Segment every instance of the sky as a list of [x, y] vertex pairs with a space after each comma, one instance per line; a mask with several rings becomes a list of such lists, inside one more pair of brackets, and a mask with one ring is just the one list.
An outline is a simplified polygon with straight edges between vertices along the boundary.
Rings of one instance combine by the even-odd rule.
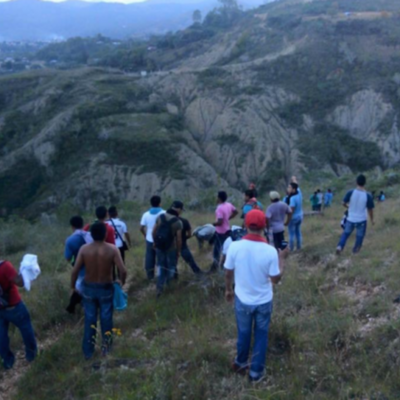
[[[127, 4], [134, 3], [143, 2], [148, 0], [83, 0], [81, 1], [94, 2], [114, 2]], [[196, 3], [196, 0], [179, 0], [179, 2], [184, 3]], [[65, 1], [67, 0], [42, 0], [44, 1], [61, 2]], [[0, 0], [0, 2], [4, 2], [9, 1], [11, 0]]]
[[[114, 2], [123, 3], [125, 4], [134, 3], [146, 1], [147, 0], [84, 0], [82, 1], [93, 2], [102, 2], [100, 1], [107, 2]], [[66, 0], [45, 0], [43, 1], [61, 2]], [[0, 0], [0, 2], [4, 2], [9, 1], [11, 0]]]

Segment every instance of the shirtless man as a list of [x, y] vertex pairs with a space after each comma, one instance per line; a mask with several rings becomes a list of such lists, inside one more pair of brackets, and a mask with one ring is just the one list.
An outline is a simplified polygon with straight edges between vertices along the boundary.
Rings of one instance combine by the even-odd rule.
[[94, 242], [83, 246], [80, 250], [72, 273], [71, 284], [71, 288], [74, 290], [80, 269], [84, 264], [86, 272], [82, 287], [82, 291], [85, 314], [85, 327], [83, 343], [83, 352], [86, 359], [90, 359], [93, 355], [95, 348], [95, 341], [98, 309], [100, 312], [101, 330], [103, 339], [102, 348], [103, 356], [108, 353], [111, 343], [111, 334], [113, 326], [113, 295], [114, 291], [113, 280], [113, 268], [115, 264], [119, 271], [119, 275], [121, 280], [120, 284], [123, 285], [126, 280], [127, 272], [118, 249], [116, 246], [106, 243], [105, 242], [107, 230], [105, 223], [97, 222], [91, 226], [90, 231]]

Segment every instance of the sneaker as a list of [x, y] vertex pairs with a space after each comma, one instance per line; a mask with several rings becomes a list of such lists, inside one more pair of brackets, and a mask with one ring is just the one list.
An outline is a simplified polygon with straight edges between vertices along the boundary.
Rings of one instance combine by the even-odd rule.
[[340, 255], [343, 249], [339, 246], [336, 248], [336, 254], [339, 255]]
[[261, 381], [263, 377], [261, 376], [260, 376], [256, 378], [249, 375], [248, 377], [249, 381], [249, 382], [254, 383], [260, 382]]
[[247, 374], [248, 367], [241, 367], [234, 362], [232, 365], [232, 371], [237, 374], [244, 376]]

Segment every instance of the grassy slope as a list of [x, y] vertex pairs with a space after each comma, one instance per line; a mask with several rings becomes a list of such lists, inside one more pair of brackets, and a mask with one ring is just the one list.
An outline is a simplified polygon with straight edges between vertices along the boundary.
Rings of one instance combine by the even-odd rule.
[[[267, 381], [252, 388], [247, 381], [232, 375], [228, 368], [234, 356], [236, 332], [232, 307], [224, 302], [222, 276], [216, 276], [202, 284], [196, 283], [185, 265], [181, 265], [181, 281], [156, 303], [154, 287], [144, 288], [142, 271], [143, 245], [137, 235], [135, 249], [129, 253], [128, 267], [132, 281], [129, 289], [130, 305], [127, 311], [116, 316], [115, 325], [122, 330], [122, 336], [117, 338], [112, 356], [106, 361], [99, 359], [84, 363], [81, 352], [82, 322], [80, 316], [69, 320], [62, 311], [68, 297], [69, 268], [61, 257], [63, 237], [69, 232], [58, 225], [37, 225], [29, 227], [20, 222], [2, 227], [2, 239], [12, 238], [15, 245], [2, 240], [2, 252], [16, 264], [25, 250], [39, 253], [43, 274], [30, 293], [23, 295], [32, 313], [39, 340], [45, 348], [44, 352], [20, 380], [15, 399], [203, 399], [392, 399], [400, 397], [398, 362], [399, 307], [390, 302], [397, 295], [400, 275], [396, 262], [400, 247], [397, 239], [400, 200], [392, 199], [376, 208], [377, 225], [369, 230], [363, 253], [353, 258], [348, 249], [340, 259], [332, 255], [340, 232], [339, 222], [342, 212], [338, 203], [323, 216], [307, 219], [304, 225], [305, 243], [304, 253], [292, 255], [282, 284], [275, 288], [275, 311], [271, 330]], [[213, 215], [188, 214], [194, 224], [210, 221]], [[125, 213], [131, 230], [136, 233], [138, 213]], [[209, 266], [209, 253], [195, 254], [204, 270]], [[20, 346], [19, 335], [14, 331], [12, 338], [14, 346]]]

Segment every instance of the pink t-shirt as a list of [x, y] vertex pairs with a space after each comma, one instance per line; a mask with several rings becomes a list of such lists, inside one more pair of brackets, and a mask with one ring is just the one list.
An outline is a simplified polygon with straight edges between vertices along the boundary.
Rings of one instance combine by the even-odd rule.
[[231, 203], [227, 202], [226, 202], [219, 205], [216, 210], [216, 220], [222, 219], [223, 221], [222, 225], [216, 227], [216, 232], [220, 234], [224, 234], [228, 231], [230, 230], [230, 225], [229, 220], [232, 214], [236, 209]]

